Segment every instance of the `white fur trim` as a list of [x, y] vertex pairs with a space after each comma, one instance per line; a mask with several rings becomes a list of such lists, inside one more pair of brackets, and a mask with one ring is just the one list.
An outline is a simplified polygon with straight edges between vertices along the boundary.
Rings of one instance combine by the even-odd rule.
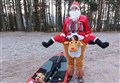
[[92, 35], [94, 34], [89, 34]]
[[51, 39], [55, 42], [54, 38], [52, 37]]
[[83, 40], [84, 38], [84, 36], [80, 35], [77, 33], [73, 33], [71, 34], [72, 36], [72, 40], [74, 40], [74, 35], [78, 36], [78, 40]]
[[71, 33], [72, 36], [77, 35], [79, 34], [76, 33]]
[[33, 83], [33, 81], [28, 82], [31, 83]]
[[78, 40], [83, 40], [84, 38], [84, 36], [80, 35], [78, 35]]
[[97, 36], [94, 40], [95, 43], [96, 39], [98, 39], [98, 38]]
[[73, 37], [70, 35], [65, 38], [71, 39]]
[[73, 5], [69, 8], [71, 9], [73, 7], [78, 7], [76, 8], [80, 9], [80, 7], [76, 5]]
[[59, 34], [65, 37], [65, 34], [63, 33]]

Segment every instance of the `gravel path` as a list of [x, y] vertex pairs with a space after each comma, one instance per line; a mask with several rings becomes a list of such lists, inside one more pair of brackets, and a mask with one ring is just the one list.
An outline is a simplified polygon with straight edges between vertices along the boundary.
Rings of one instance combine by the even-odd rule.
[[[63, 52], [64, 52], [64, 50], [62, 44], [58, 43], [54, 43], [53, 45], [48, 48], [44, 48], [41, 44], [42, 41], [47, 41], [53, 36], [56, 34], [60, 34], [58, 33], [53, 33], [33, 32], [1, 32], [0, 35], [1, 42], [0, 47], [1, 52], [0, 55], [0, 77], [1, 83], [25, 83], [28, 78], [33, 75], [34, 72], [46, 61], [56, 53]], [[106, 49], [102, 49], [96, 45], [87, 45], [87, 47], [85, 53], [85, 58], [84, 63], [85, 69], [85, 73], [84, 80], [85, 78], [85, 83], [120, 83], [120, 39], [120, 33], [118, 32], [108, 32], [104, 33], [100, 32], [98, 33], [93, 33], [100, 38], [104, 41], [108, 41], [110, 42], [110, 46], [107, 48]], [[75, 75], [71, 82], [72, 83], [77, 83], [77, 79]]]

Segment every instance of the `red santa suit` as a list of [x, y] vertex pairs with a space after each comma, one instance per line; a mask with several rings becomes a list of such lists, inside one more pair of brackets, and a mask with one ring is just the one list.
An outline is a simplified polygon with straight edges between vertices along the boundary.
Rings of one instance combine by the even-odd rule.
[[[79, 3], [77, 2], [73, 2], [70, 8], [70, 9], [69, 13], [70, 17], [67, 17], [64, 21], [63, 25], [62, 34], [54, 36], [54, 37], [47, 42], [42, 42], [42, 44], [44, 47], [48, 47], [54, 43], [55, 42], [59, 42], [63, 43], [69, 39], [72, 40], [70, 39], [80, 40], [84, 42], [85, 43], [90, 43], [90, 41], [93, 41], [101, 47], [104, 48], [105, 48], [110, 44], [107, 42], [103, 43], [98, 39], [97, 38], [97, 37], [93, 35], [91, 29], [89, 25], [88, 18], [86, 16], [82, 15], [81, 14], [79, 6]], [[81, 57], [81, 56], [83, 57], [85, 48], [86, 45], [83, 47], [81, 51], [84, 51], [81, 54], [77, 55], [78, 54], [74, 54], [70, 56], [69, 52], [68, 51], [68, 46], [66, 45], [64, 45], [65, 52], [67, 57], [67, 62], [68, 66], [67, 71], [68, 69], [68, 74], [70, 77], [70, 79], [72, 75], [73, 77], [74, 71], [74, 58], [70, 57], [72, 56], [76, 57], [77, 60], [76, 59], [76, 74], [78, 77], [82, 77], [84, 74], [84, 72], [82, 68], [83, 66], [83, 61]], [[79, 65], [77, 65], [77, 61], [78, 61]], [[80, 58], [79, 56], [80, 55]], [[69, 79], [68, 80], [69, 82]]]
[[66, 38], [70, 39], [68, 38], [72, 38], [73, 34], [74, 35], [78, 36], [78, 39], [84, 41], [82, 42], [88, 43], [90, 41], [94, 41], [98, 38], [97, 37], [93, 35], [91, 29], [89, 25], [88, 18], [84, 15], [80, 15], [79, 19], [78, 20], [73, 22], [70, 18], [71, 17], [67, 17], [64, 21], [62, 32], [62, 34], [61, 35], [57, 35], [53, 37], [52, 38], [53, 41], [56, 42], [61, 42], [62, 43], [66, 41]]

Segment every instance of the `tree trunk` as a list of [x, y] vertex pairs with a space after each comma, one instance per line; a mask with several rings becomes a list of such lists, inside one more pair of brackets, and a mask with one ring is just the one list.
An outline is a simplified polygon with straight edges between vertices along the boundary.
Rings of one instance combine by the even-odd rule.
[[114, 28], [116, 29], [113, 30], [116, 30], [117, 26], [117, 22], [118, 18], [117, 20], [119, 13], [118, 15], [118, 10], [119, 9], [115, 8], [115, 12], [114, 21], [114, 26], [115, 24]]
[[31, 6], [31, 0], [27, 1], [29, 0], [25, 1], [27, 0], [24, 0], [24, 6], [25, 18], [26, 31], [31, 31], [32, 30], [32, 26], [31, 23], [32, 25], [31, 18], [31, 13], [32, 15]]
[[32, 9], [31, 0], [27, 0], [28, 4], [28, 13], [29, 11], [28, 16], [28, 31], [31, 31], [32, 29]]
[[[116, 5], [115, 9], [115, 13], [114, 20], [115, 30], [117, 30], [119, 28], [120, 28], [120, 27], [119, 27], [118, 27], [120, 19], [119, 21], [119, 14], [120, 16], [119, 11], [120, 7], [117, 7]], [[120, 5], [119, 3], [120, 1], [118, 0], [117, 3], [117, 5]]]
[[14, 27], [13, 18], [12, 10], [13, 12], [12, 7], [10, 1], [10, 0], [9, 1], [9, 10], [10, 10], [9, 14], [9, 18], [10, 30], [14, 31]]
[[52, 24], [55, 28], [55, 19], [54, 14], [55, 16], [54, 11], [55, 13], [54, 7], [55, 3], [54, 5], [54, 1], [52, 1], [51, 4], [51, 18]]
[[19, 31], [23, 30], [24, 26], [23, 27], [23, 22], [21, 10], [21, 5], [20, 7], [21, 3], [20, 5], [20, 0], [15, 0], [16, 10], [16, 16], [17, 28], [18, 32]]
[[56, 32], [58, 29], [58, 4], [57, 0], [56, 0], [56, 4], [55, 2], [56, 8], [56, 17], [55, 15], [56, 20], [55, 24]]
[[16, 16], [15, 11], [15, 0], [12, 0], [12, 4], [13, 16], [13, 31], [16, 30], [17, 30], [17, 27], [16, 18], [15, 14]]
[[107, 4], [107, 11], [108, 9], [107, 13], [107, 17], [106, 21], [105, 26], [106, 29], [104, 30], [110, 30], [109, 26], [109, 22], [110, 18], [109, 20], [110, 7], [110, 3], [109, 2], [105, 4]]
[[101, 18], [102, 8], [102, 4], [103, 0], [100, 0], [99, 3], [98, 9], [98, 13], [97, 24], [97, 31], [100, 31], [102, 27], [101, 24], [102, 26]]
[[61, 28], [62, 24], [62, 20], [61, 9], [61, 0], [57, 0], [59, 1], [56, 1], [56, 9], [57, 7], [56, 12], [56, 23], [57, 27], [56, 25], [57, 31], [61, 31], [62, 29]]
[[40, 7], [39, 14], [40, 12], [39, 17], [40, 27], [40, 31], [44, 30], [43, 29], [42, 16], [42, 0], [40, 0]]
[[45, 4], [45, 0], [42, 0], [42, 17], [43, 29], [44, 33], [47, 29], [46, 26], [46, 14], [45, 16], [46, 12], [45, 9], [46, 11]]
[[93, 31], [96, 31], [97, 23], [97, 12], [95, 12], [95, 15], [93, 23], [94, 24], [93, 27], [94, 25]]
[[51, 10], [50, 4], [51, 6], [50, 1], [51, 0], [49, 0], [48, 7], [48, 14], [49, 20], [48, 18], [48, 23], [49, 25], [52, 21], [51, 22], [51, 17], [50, 14], [51, 16], [50, 8]]
[[85, 9], [86, 9], [85, 5], [87, 4], [84, 2], [84, 10], [83, 14], [86, 15]]
[[10, 23], [9, 16], [9, 11], [10, 13], [9, 7], [9, 3], [11, 3], [7, 0], [5, 0], [7, 4], [3, 4], [5, 5], [6, 15], [6, 19], [7, 29], [5, 30], [10, 30], [10, 24], [9, 21]]
[[25, 26], [25, 30], [28, 30], [29, 27], [28, 22], [28, 12], [27, 5], [29, 4], [25, 4], [28, 2], [25, 0], [24, 1], [24, 13], [25, 23], [24, 21]]
[[92, 28], [92, 14], [93, 16], [92, 11], [90, 11], [90, 5], [88, 5], [88, 15], [86, 16], [88, 16], [90, 28]]
[[64, 2], [64, 9], [63, 20], [65, 19], [66, 11], [66, 2]]
[[34, 20], [35, 24], [34, 29], [36, 31], [40, 31], [40, 29], [39, 19], [38, 10], [38, 3], [39, 1], [38, 0], [34, 0], [34, 10], [35, 8]]
[[4, 10], [3, 12], [3, 7], [2, 0], [0, 0], [0, 12], [1, 10], [0, 15], [0, 20], [1, 22], [0, 31], [3, 30], [1, 31], [6, 31], [5, 19]]

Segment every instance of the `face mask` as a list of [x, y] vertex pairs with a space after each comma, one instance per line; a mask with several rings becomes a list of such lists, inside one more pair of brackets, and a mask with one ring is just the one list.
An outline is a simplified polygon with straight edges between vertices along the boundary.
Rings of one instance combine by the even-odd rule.
[[70, 18], [74, 21], [76, 21], [79, 17], [81, 15], [81, 11], [79, 10], [75, 10], [77, 11], [70, 10], [72, 11], [69, 11]]

